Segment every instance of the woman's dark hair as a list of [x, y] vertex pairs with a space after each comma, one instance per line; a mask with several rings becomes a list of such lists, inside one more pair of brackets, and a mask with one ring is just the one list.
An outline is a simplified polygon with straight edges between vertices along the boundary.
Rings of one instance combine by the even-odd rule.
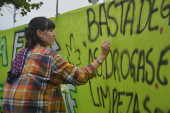
[[36, 31], [39, 30], [43, 31], [46, 30], [51, 30], [55, 29], [55, 24], [50, 20], [44, 17], [37, 17], [33, 18], [29, 23], [28, 26], [25, 30], [26, 43], [25, 47], [29, 49], [35, 48], [33, 47], [37, 44], [43, 45], [45, 43], [37, 36]]

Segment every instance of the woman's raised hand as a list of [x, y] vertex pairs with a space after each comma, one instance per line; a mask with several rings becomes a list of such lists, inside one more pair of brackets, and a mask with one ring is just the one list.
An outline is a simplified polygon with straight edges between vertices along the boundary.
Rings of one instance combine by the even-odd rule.
[[107, 55], [109, 52], [111, 45], [111, 41], [107, 40], [104, 40], [101, 45], [101, 54], [103, 55]]

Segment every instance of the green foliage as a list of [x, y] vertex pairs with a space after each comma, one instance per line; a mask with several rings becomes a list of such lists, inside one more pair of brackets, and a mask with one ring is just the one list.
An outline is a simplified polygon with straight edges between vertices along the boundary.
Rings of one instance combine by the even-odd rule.
[[17, 10], [20, 9], [21, 9], [21, 15], [23, 16], [27, 14], [29, 11], [30, 13], [32, 9], [36, 9], [36, 10], [40, 8], [40, 7], [43, 3], [44, 2], [32, 3], [31, 4], [31, 0], [0, 0], [0, 13], [1, 11], [2, 6], [11, 4], [14, 5]]

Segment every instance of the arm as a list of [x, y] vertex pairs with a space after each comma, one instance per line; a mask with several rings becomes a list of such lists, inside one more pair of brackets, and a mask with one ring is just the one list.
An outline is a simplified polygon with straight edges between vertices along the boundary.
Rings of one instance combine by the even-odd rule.
[[94, 72], [103, 62], [106, 58], [109, 52], [110, 48], [110, 42], [108, 41], [104, 41], [101, 46], [101, 52], [99, 56], [91, 63], [87, 66], [82, 68], [79, 68], [65, 61], [58, 55], [55, 56], [54, 59], [57, 68], [53, 72], [56, 79], [64, 80], [64, 83], [70, 83], [76, 85], [84, 84], [85, 83], [91, 78], [95, 76], [94, 73]]
[[110, 45], [110, 41], [106, 40], [102, 43], [101, 48], [101, 52], [99, 56], [91, 63], [86, 67], [80, 69], [84, 70], [84, 73], [86, 74], [80, 74], [79, 76], [79, 80], [83, 82], [86, 82], [91, 78], [95, 76], [93, 73], [96, 69], [97, 71], [97, 69], [104, 61], [106, 59], [110, 49], [111, 43]]

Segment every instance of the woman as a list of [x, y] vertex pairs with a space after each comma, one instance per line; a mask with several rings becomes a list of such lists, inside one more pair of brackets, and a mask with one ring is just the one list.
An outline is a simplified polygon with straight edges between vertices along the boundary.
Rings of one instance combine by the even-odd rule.
[[36, 17], [31, 20], [25, 33], [26, 37], [26, 47], [20, 50], [16, 56], [12, 64], [12, 67], [8, 75], [7, 81], [4, 87], [3, 111], [5, 113], [65, 113], [66, 111], [60, 88], [60, 84], [67, 84], [80, 85], [85, 83], [94, 76], [94, 72], [105, 59], [108, 54], [110, 47], [110, 42], [105, 40], [101, 46], [101, 54], [92, 63], [85, 67], [79, 68], [71, 64], [64, 60], [61, 56], [51, 49], [47, 49], [47, 46], [51, 45], [54, 42], [55, 36], [54, 30], [55, 26], [53, 22], [48, 19], [44, 17]]

